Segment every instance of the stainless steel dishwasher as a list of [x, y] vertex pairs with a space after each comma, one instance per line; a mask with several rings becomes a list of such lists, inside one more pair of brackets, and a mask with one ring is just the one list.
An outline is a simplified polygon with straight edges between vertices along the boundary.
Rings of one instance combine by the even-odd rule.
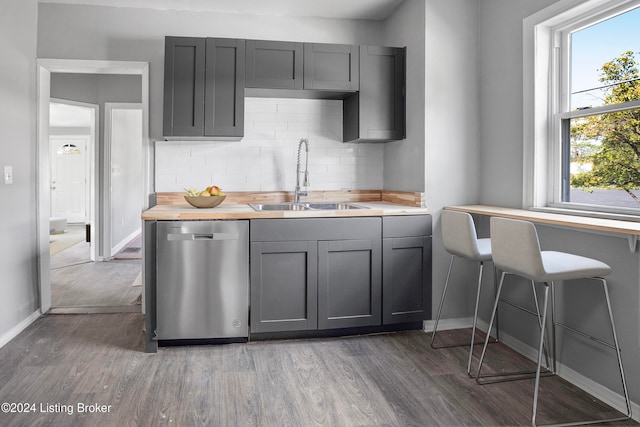
[[157, 339], [163, 340], [248, 338], [249, 251], [249, 222], [245, 220], [221, 221], [158, 221], [157, 233]]

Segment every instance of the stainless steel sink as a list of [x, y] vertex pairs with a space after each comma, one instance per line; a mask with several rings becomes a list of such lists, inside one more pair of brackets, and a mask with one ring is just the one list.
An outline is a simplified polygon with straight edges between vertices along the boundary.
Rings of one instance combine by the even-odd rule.
[[305, 202], [300, 204], [288, 203], [258, 204], [249, 204], [250, 207], [259, 212], [262, 211], [294, 211], [317, 210], [336, 210], [359, 209], [367, 209], [366, 207], [351, 203], [317, 202]]
[[307, 204], [310, 209], [321, 210], [336, 210], [359, 209], [367, 209], [366, 207], [355, 204], [342, 202], [338, 203], [328, 202], [319, 202], [317, 203], [311, 202]]
[[306, 205], [302, 204], [284, 203], [277, 203], [273, 204], [250, 204], [248, 205], [258, 212], [263, 211], [301, 211], [310, 209]]

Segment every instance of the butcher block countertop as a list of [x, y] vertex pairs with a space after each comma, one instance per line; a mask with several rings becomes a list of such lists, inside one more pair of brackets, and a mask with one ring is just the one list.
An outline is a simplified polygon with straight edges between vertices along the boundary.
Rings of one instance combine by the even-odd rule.
[[142, 220], [196, 220], [219, 219], [247, 219], [270, 218], [316, 218], [339, 217], [355, 217], [401, 215], [417, 215], [432, 214], [431, 210], [427, 208], [412, 207], [382, 203], [356, 203], [368, 209], [322, 210], [282, 211], [267, 211], [257, 212], [247, 204], [222, 204], [214, 208], [195, 208], [190, 206], [158, 205], [142, 213]]
[[266, 211], [258, 212], [251, 208], [247, 203], [278, 203], [290, 201], [291, 194], [283, 192], [259, 193], [228, 193], [224, 202], [215, 208], [196, 208], [188, 205], [184, 199], [184, 193], [158, 193], [157, 198], [158, 204], [142, 213], [142, 220], [154, 221], [159, 220], [188, 220], [282, 218], [315, 218], [348, 217], [384, 216], [399, 215], [418, 215], [433, 214], [432, 210], [421, 206], [421, 194], [372, 190], [364, 191], [342, 192], [338, 191], [312, 192], [301, 202], [345, 202], [360, 205], [367, 209], [321, 210], [283, 211]]

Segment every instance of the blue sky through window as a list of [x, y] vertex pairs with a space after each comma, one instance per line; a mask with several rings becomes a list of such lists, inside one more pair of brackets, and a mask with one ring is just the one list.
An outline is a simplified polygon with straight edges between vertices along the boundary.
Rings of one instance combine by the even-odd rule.
[[[623, 14], [573, 33], [571, 39], [571, 78], [572, 86], [571, 109], [602, 105], [603, 92], [598, 90], [579, 93], [574, 93], [598, 87], [602, 85], [598, 80], [601, 66], [606, 62], [618, 57], [624, 52], [629, 50], [640, 53], [640, 7]], [[640, 59], [637, 54], [635, 58]]]

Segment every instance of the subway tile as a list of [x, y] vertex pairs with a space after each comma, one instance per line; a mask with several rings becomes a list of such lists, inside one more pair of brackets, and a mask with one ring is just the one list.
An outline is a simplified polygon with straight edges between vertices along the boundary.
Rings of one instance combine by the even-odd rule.
[[262, 122], [257, 121], [253, 123], [253, 127], [254, 131], [280, 131], [287, 130], [288, 126], [287, 122], [268, 121]]
[[271, 139], [275, 139], [276, 132], [272, 130], [249, 129], [245, 129], [244, 133], [244, 137], [250, 140], [253, 139], [261, 139], [266, 140]]
[[275, 119], [275, 113], [255, 112], [245, 112], [244, 118], [245, 122], [273, 122]]
[[340, 101], [328, 100], [248, 98], [245, 103], [246, 117], [255, 119], [246, 122], [245, 135], [241, 141], [156, 141], [156, 191], [181, 191], [184, 186], [207, 185], [212, 182], [222, 186], [227, 191], [264, 191], [291, 190], [295, 184], [295, 167], [298, 143], [301, 138], [307, 138], [310, 144], [309, 167], [312, 190], [361, 189], [382, 188], [383, 176], [384, 148], [383, 144], [342, 144], [342, 105]]

